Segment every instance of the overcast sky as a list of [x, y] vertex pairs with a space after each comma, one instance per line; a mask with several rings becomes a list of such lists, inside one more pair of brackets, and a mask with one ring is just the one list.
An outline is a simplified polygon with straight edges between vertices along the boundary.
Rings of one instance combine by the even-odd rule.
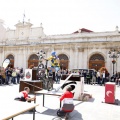
[[84, 28], [91, 30], [95, 32], [114, 31], [116, 26], [120, 27], [120, 0], [0, 0], [0, 19], [3, 19], [5, 22], [5, 26], [11, 28], [11, 29], [15, 29], [14, 25], [18, 23], [19, 19], [22, 23], [23, 19], [23, 15], [25, 10], [25, 21], [29, 21], [27, 20], [30, 19], [30, 21], [33, 25], [33, 27], [39, 27], [41, 22], [43, 25], [44, 30], [45, 34], [49, 35], [60, 34], [69, 34], [79, 29]]

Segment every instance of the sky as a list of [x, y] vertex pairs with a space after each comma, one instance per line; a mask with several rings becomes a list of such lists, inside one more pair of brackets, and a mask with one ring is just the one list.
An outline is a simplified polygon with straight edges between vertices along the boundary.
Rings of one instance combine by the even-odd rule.
[[84, 28], [97, 32], [114, 31], [116, 26], [120, 27], [120, 0], [0, 0], [0, 19], [4, 20], [4, 24], [5, 26], [10, 28], [11, 29], [15, 29], [14, 25], [18, 23], [18, 21], [23, 21], [23, 15], [25, 12], [25, 21], [29, 21], [27, 20], [30, 19], [30, 22], [34, 25], [31, 27], [39, 27], [42, 22], [42, 24], [44, 29], [44, 33], [47, 35], [66, 34], [70, 34], [78, 30], [79, 29]]

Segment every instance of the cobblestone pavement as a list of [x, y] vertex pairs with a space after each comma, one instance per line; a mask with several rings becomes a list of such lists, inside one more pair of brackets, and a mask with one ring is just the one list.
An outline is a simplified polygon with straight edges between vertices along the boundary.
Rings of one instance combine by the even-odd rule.
[[[75, 109], [71, 114], [70, 112], [70, 116], [69, 120], [120, 120], [120, 103], [117, 105], [104, 103], [105, 92], [105, 88], [104, 86], [92, 85], [84, 85], [84, 89], [85, 93], [91, 94], [92, 96], [93, 97], [86, 102], [78, 101], [74, 100], [75, 108]], [[45, 107], [42, 107], [42, 95], [37, 95], [36, 103], [37, 103], [41, 104], [36, 108], [36, 113], [35, 120], [51, 120], [56, 117], [56, 113], [59, 108], [59, 97], [55, 96], [46, 96], [45, 99]], [[0, 86], [0, 90], [1, 100], [0, 99], [1, 104], [5, 104], [8, 100], [13, 100], [19, 91], [19, 84], [17, 85], [6, 85]], [[32, 113], [28, 112], [25, 113], [20, 115], [14, 118], [14, 120], [32, 120], [33, 118]], [[115, 96], [115, 100], [116, 99], [120, 100], [120, 87], [116, 86]], [[10, 106], [6, 106], [0, 110], [6, 109]], [[57, 86], [59, 84], [54, 84], [54, 86]]]

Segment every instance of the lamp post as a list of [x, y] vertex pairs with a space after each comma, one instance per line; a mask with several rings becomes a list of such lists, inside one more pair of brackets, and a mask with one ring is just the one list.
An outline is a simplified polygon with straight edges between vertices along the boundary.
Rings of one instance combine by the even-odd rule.
[[114, 75], [114, 66], [116, 62], [116, 60], [114, 59], [119, 58], [120, 54], [120, 51], [118, 51], [114, 49], [108, 52], [109, 58], [112, 58], [113, 70], [113, 77]]

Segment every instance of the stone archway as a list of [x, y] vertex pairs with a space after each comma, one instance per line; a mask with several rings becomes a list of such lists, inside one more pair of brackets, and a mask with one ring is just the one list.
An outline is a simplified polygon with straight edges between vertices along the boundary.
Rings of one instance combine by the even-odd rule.
[[33, 54], [29, 57], [28, 62], [28, 68], [32, 67], [30, 66], [38, 67], [39, 59], [37, 55], [35, 54]]
[[58, 55], [59, 60], [60, 58], [60, 68], [66, 70], [64, 69], [68, 69], [69, 62], [68, 57], [64, 54], [60, 54], [61, 55]]
[[8, 67], [13, 68], [14, 68], [14, 56], [11, 54], [9, 54], [6, 58], [10, 60], [10, 65], [9, 63]]
[[98, 71], [101, 67], [105, 67], [105, 62], [104, 57], [100, 54], [95, 54], [91, 56], [89, 60], [89, 69], [94, 69]]

